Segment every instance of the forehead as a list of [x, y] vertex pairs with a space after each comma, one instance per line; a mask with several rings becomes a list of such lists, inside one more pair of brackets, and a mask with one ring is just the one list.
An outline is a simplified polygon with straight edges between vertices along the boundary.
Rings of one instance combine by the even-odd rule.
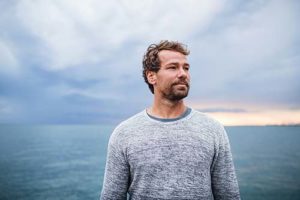
[[186, 63], [188, 62], [187, 60], [187, 56], [179, 52], [168, 50], [163, 50], [158, 53], [158, 54], [161, 64], [166, 63], [164, 64], [176, 62], [182, 63]]

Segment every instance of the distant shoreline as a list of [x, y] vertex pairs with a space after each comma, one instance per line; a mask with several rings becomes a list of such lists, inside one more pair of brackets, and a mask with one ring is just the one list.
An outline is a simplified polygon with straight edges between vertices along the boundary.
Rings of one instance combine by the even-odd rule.
[[[78, 123], [70, 124], [72, 123], [66, 124], [68, 123], [64, 124], [65, 123], [60, 124], [58, 123], [54, 124], [48, 123], [50, 124], [42, 123], [41, 124], [35, 123], [0, 123], [0, 126], [110, 126], [115, 126], [119, 123], [106, 123], [108, 124], [100, 123], [93, 123], [87, 124], [89, 123], [83, 124]], [[300, 127], [300, 124], [281, 124], [283, 125], [275, 124], [273, 124], [268, 125], [223, 125], [226, 127]]]

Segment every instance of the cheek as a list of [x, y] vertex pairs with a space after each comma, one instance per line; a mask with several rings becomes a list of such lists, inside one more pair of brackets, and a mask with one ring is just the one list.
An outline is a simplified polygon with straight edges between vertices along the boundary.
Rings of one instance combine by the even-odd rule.
[[172, 83], [172, 81], [164, 79], [160, 79], [159, 81], [158, 79], [157, 86], [162, 89], [163, 89], [163, 90], [171, 87]]
[[161, 73], [158, 77], [157, 75], [157, 83], [158, 87], [163, 88], [169, 88], [176, 80], [176, 74], [165, 73]]

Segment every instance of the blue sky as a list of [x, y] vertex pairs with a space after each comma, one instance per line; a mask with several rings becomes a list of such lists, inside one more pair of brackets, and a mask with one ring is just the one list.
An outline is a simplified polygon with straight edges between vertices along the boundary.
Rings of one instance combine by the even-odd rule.
[[[156, 43], [164, 39], [175, 40], [187, 44], [191, 52], [189, 59], [191, 66], [192, 81], [190, 94], [186, 101], [188, 105], [214, 116], [226, 124], [256, 124], [258, 120], [263, 124], [279, 124], [300, 123], [300, 37], [299, 19], [300, 2], [295, 0], [274, 0], [234, 1], [216, 0], [158, 1], [148, 0], [143, 1], [133, 0], [106, 1], [92, 0], [83, 1], [75, 0], [45, 1], [21, 0], [17, 1], [0, 1], [0, 123], [64, 123], [68, 124], [103, 123], [116, 123], [151, 105], [152, 95], [143, 80], [141, 61], [146, 48], [152, 43]], [[237, 118], [243, 120], [237, 123]], [[226, 119], [233, 119], [229, 123]]]

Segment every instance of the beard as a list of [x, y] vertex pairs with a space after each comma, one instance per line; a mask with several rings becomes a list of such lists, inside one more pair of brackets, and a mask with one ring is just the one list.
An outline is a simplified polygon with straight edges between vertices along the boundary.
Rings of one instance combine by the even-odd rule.
[[163, 92], [163, 96], [167, 99], [171, 101], [179, 101], [186, 97], [188, 94], [190, 86], [188, 81], [179, 81], [172, 84]]

